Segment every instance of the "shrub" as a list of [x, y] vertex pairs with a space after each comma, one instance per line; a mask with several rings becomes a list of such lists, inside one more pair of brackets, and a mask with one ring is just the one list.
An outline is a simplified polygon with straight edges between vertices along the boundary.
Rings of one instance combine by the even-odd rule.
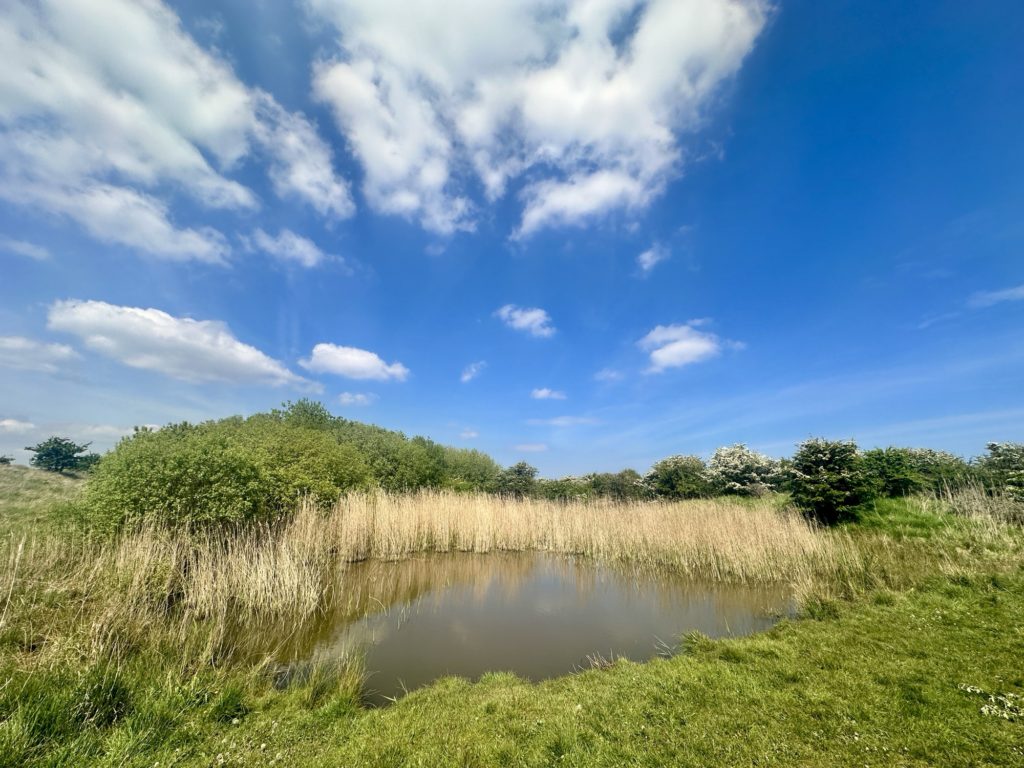
[[961, 487], [970, 482], [975, 473], [965, 460], [950, 453], [928, 449], [889, 447], [869, 450], [863, 453], [864, 468], [875, 492], [881, 495], [896, 497], [927, 491], [942, 492], [948, 489]]
[[532, 495], [535, 489], [537, 469], [525, 462], [519, 462], [502, 471], [497, 481], [496, 490], [499, 493], [517, 497], [523, 497]]
[[157, 430], [137, 429], [134, 435], [121, 441], [112, 452], [103, 457], [85, 491], [83, 505], [90, 520], [109, 528], [147, 520], [163, 523], [232, 523], [271, 519], [291, 511], [299, 497], [309, 494], [325, 506], [335, 501], [343, 490], [370, 485], [369, 471], [356, 449], [342, 444], [329, 433], [304, 426], [292, 425], [272, 416], [260, 415], [247, 419], [235, 418], [195, 425], [183, 423]]
[[831, 441], [817, 438], [805, 441], [798, 448], [790, 463], [790, 490], [795, 504], [809, 516], [827, 525], [831, 525], [854, 516], [856, 507], [872, 498], [871, 484], [864, 467], [864, 460], [853, 441]]
[[708, 478], [717, 493], [751, 496], [761, 496], [777, 488], [780, 479], [779, 462], [772, 458], [749, 449], [743, 444], [736, 444], [732, 446], [718, 448], [708, 463]]
[[0, 455], [0, 466], [11, 465], [13, 462], [13, 457], [6, 455]]
[[707, 468], [702, 459], [696, 456], [688, 456], [676, 455], [656, 462], [644, 478], [645, 485], [657, 496], [665, 498], [696, 498], [712, 496], [713, 490], [707, 474]]
[[86, 453], [91, 443], [77, 444], [67, 438], [53, 436], [35, 446], [24, 448], [35, 455], [29, 460], [32, 466], [48, 471], [61, 473], [70, 471], [91, 469], [99, 459], [98, 453]]
[[1017, 501], [1024, 501], [1024, 444], [1007, 442], [1001, 443], [994, 442], [986, 444], [988, 454], [977, 462], [987, 484], [994, 490], [1004, 494]]

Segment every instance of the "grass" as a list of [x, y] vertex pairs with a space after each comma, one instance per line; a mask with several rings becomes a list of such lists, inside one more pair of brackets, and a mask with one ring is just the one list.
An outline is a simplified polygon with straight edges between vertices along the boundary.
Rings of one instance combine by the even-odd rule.
[[[30, 489], [8, 504], [19, 529], [34, 520], [43, 534], [9, 537], [0, 584], [0, 766], [9, 765], [666, 765], [830, 764], [835, 765], [1001, 765], [1024, 761], [1019, 703], [1024, 652], [1024, 537], [1003, 503], [990, 513], [983, 499], [886, 500], [865, 511], [861, 522], [831, 531], [818, 530], [773, 500], [739, 504], [726, 500], [672, 504], [560, 504], [441, 494], [348, 497], [326, 515], [304, 505], [288, 523], [224, 536], [142, 529], [112, 540], [45, 523], [45, 510], [75, 491], [29, 471], [1, 488]], [[716, 641], [692, 635], [676, 657], [639, 664], [622, 661], [536, 685], [496, 672], [475, 683], [449, 678], [409, 695], [385, 711], [361, 707], [359, 666], [333, 663], [280, 670], [259, 654], [238, 653], [237, 638], [256, 633], [264, 640], [347, 602], [371, 599], [345, 590], [345, 563], [366, 558], [395, 559], [426, 551], [483, 551], [538, 549], [674, 571], [699, 578], [789, 584], [803, 604], [803, 618], [750, 638]]]
[[6, 534], [37, 533], [43, 528], [55, 523], [53, 511], [54, 505], [73, 500], [79, 494], [84, 482], [78, 477], [36, 470], [28, 467], [15, 465], [0, 465], [0, 535]]

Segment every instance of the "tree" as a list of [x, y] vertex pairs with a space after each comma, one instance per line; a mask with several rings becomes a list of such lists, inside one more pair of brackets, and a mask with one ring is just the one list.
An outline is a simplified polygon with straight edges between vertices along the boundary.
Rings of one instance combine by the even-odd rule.
[[686, 456], [679, 455], [666, 458], [654, 464], [643, 480], [655, 495], [665, 498], [693, 498], [708, 497], [712, 495], [712, 487], [708, 479], [706, 467], [702, 459], [696, 456]]
[[988, 482], [998, 491], [1020, 501], [1024, 501], [1024, 443], [1001, 443], [994, 442], [986, 444], [988, 455], [980, 459], [978, 463]]
[[521, 461], [507, 468], [499, 475], [496, 489], [499, 493], [514, 496], [519, 498], [533, 494], [537, 469], [525, 462]]
[[13, 461], [13, 457], [5, 455], [0, 455], [0, 465], [11, 465]]
[[873, 495], [870, 481], [864, 466], [863, 458], [853, 441], [832, 441], [817, 438], [806, 441], [799, 446], [790, 465], [791, 478], [790, 488], [794, 503], [809, 516], [827, 525], [832, 525], [852, 517], [857, 506], [871, 499]]
[[89, 469], [99, 461], [99, 455], [94, 453], [86, 453], [91, 443], [77, 444], [67, 438], [53, 436], [33, 447], [24, 448], [35, 454], [30, 461], [31, 465], [44, 470], [54, 472], [63, 472]]

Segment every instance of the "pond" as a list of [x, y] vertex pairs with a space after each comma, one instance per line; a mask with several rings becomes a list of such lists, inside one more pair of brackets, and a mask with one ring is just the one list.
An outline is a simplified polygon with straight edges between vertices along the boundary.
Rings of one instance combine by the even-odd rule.
[[365, 659], [368, 703], [380, 705], [443, 676], [456, 675], [473, 679], [488, 671], [510, 671], [534, 681], [557, 676], [617, 657], [641, 661], [671, 651], [683, 633], [696, 630], [712, 637], [744, 635], [768, 628], [791, 608], [787, 592], [781, 587], [697, 583], [641, 570], [540, 553], [438, 554], [396, 562], [369, 562], [350, 565], [342, 576], [342, 592], [347, 597], [337, 608], [293, 638], [286, 651], [293, 661], [341, 658], [357, 653]]

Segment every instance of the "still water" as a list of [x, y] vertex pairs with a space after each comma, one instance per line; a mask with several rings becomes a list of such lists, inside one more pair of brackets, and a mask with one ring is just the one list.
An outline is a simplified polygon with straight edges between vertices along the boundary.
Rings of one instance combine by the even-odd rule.
[[782, 588], [697, 583], [640, 570], [597, 564], [591, 561], [534, 553], [495, 553], [483, 555], [437, 555], [396, 562], [370, 562], [351, 565], [342, 576], [344, 603], [294, 639], [289, 654], [293, 659], [318, 660], [361, 654], [369, 675], [366, 692], [370, 703], [380, 704], [448, 674], [476, 679], [486, 671], [511, 671], [532, 681], [562, 675], [589, 665], [594, 657], [645, 660], [671, 651], [683, 633], [696, 630], [713, 637], [742, 635], [765, 629], [789, 610], [789, 599]]

